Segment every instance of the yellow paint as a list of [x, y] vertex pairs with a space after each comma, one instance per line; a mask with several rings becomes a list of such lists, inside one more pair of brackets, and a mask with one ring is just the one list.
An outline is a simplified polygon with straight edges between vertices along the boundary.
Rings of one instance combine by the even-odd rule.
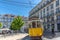
[[41, 28], [29, 28], [29, 36], [39, 36], [43, 35], [43, 29]]

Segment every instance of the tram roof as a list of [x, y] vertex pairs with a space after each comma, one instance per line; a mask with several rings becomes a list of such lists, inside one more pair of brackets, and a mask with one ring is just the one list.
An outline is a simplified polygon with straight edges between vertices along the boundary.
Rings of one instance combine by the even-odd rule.
[[31, 20], [27, 22], [39, 21], [42, 22], [44, 21], [40, 19], [38, 20]]

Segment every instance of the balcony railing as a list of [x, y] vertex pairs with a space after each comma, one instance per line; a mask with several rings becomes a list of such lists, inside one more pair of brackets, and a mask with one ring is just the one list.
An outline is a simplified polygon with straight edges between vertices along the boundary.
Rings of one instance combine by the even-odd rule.
[[31, 20], [39, 19], [39, 17], [35, 16], [31, 17], [28, 19]]
[[60, 14], [60, 10], [59, 10], [55, 12], [57, 13], [55, 14]]
[[47, 3], [42, 5], [44, 5], [45, 6], [41, 6], [41, 9], [48, 5], [55, 0], [50, 0], [52, 1], [47, 1]]

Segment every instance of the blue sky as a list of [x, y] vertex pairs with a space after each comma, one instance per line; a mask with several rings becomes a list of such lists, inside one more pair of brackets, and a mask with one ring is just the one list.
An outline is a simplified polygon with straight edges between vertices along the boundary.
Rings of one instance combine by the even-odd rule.
[[[30, 10], [37, 4], [42, 0], [0, 0], [0, 13], [1, 15], [6, 14], [10, 14], [17, 15], [24, 16], [28, 17], [29, 13]], [[32, 5], [29, 4], [34, 4]]]

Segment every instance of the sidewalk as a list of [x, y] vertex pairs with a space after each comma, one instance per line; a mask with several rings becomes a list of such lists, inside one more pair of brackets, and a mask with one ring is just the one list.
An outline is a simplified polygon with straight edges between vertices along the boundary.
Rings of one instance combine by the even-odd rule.
[[17, 33], [19, 34], [11, 35], [5, 36], [1, 35], [4, 37], [0, 37], [0, 40], [20, 40], [28, 35], [27, 33], [22, 34], [24, 33]]
[[60, 37], [56, 37], [55, 39], [55, 37], [51, 39], [43, 37], [42, 36], [42, 40], [60, 40]]

